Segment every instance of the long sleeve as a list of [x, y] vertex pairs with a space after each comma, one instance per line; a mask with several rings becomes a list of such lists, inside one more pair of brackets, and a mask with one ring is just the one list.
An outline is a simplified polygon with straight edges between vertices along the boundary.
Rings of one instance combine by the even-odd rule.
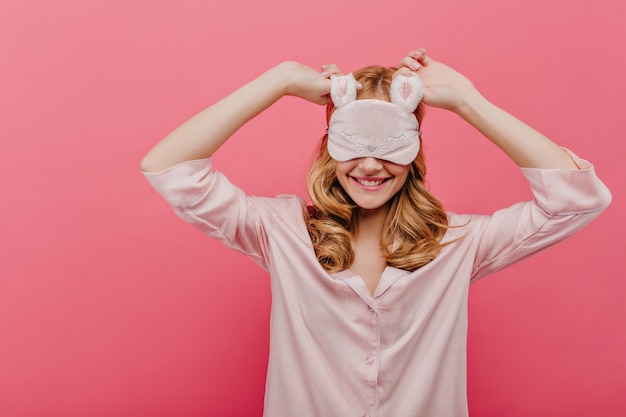
[[234, 185], [222, 174], [212, 169], [212, 161], [208, 158], [179, 164], [159, 172], [144, 172], [145, 177], [157, 192], [171, 205], [178, 216], [196, 227], [209, 236], [222, 242], [228, 247], [247, 255], [267, 271], [268, 267], [269, 252], [267, 230], [276, 217], [288, 206], [301, 205], [301, 200], [294, 196], [284, 196], [277, 198], [268, 198], [248, 196], [240, 189]]
[[474, 281], [527, 257], [564, 239], [580, 230], [598, 216], [611, 202], [611, 193], [596, 175], [593, 165], [570, 152], [571, 156], [581, 170], [522, 168], [522, 172], [528, 180], [534, 197], [531, 201], [517, 203], [507, 208], [496, 211], [492, 216], [478, 216], [472, 219], [480, 225], [477, 250], [472, 277]]

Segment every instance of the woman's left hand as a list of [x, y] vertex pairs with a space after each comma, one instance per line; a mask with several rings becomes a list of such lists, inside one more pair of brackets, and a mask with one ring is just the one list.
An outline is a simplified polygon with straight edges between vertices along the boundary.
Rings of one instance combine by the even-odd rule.
[[578, 169], [568, 153], [546, 137], [507, 112], [487, 100], [478, 92], [469, 79], [453, 69], [426, 56], [424, 49], [411, 52], [400, 61], [397, 74], [411, 75], [413, 72], [419, 76], [424, 86], [424, 104], [453, 111], [469, 123], [500, 148], [518, 165], [522, 167], [552, 169]]
[[419, 76], [424, 86], [424, 95], [423, 99], [424, 103], [430, 106], [437, 107], [457, 112], [477, 94], [477, 91], [470, 80], [455, 70], [426, 56], [425, 49], [419, 49], [408, 53], [400, 62], [398, 66], [398, 74], [402, 74], [408, 76], [415, 73]]

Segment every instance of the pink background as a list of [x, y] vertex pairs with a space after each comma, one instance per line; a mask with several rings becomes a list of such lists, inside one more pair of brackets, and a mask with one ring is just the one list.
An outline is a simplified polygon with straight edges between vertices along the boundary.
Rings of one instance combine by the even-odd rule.
[[[137, 164], [149, 148], [178, 124], [274, 64], [290, 58], [314, 66], [334, 61], [347, 71], [372, 63], [394, 65], [407, 50], [425, 45], [430, 54], [467, 74], [487, 97], [592, 162], [613, 193], [614, 203], [598, 220], [570, 240], [471, 287], [469, 353], [469, 409], [474, 416], [626, 416], [626, 228], [624, 224], [624, 69], [626, 62], [626, 2], [619, 0], [574, 1], [570, 0], [444, 0], [424, 2], [304, 1], [91, 0], [0, 0], [0, 191], [0, 415], [4, 417], [53, 416], [252, 416], [261, 414], [268, 345], [269, 277], [246, 258], [230, 252], [179, 220], [142, 178]], [[257, 194], [304, 193], [304, 176], [325, 123], [322, 108], [287, 97], [240, 131], [216, 156], [216, 165], [247, 192]], [[431, 108], [423, 126], [432, 188], [450, 211], [488, 212], [530, 195], [516, 167], [494, 147], [454, 116]]]

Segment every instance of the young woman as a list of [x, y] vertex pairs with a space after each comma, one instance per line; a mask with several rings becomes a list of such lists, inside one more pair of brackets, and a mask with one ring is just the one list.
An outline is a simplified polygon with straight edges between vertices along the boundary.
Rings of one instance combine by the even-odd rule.
[[[141, 162], [146, 178], [182, 218], [230, 247], [246, 254], [270, 273], [272, 293], [270, 351], [265, 400], [265, 416], [355, 416], [467, 416], [466, 367], [467, 297], [470, 283], [560, 241], [588, 224], [610, 203], [611, 195], [589, 164], [483, 98], [469, 80], [451, 68], [426, 56], [423, 49], [410, 52], [396, 68], [370, 67], [354, 72], [354, 83], [334, 66], [325, 66], [322, 73], [293, 62], [282, 63], [189, 120], [156, 145]], [[297, 196], [266, 198], [247, 196], [212, 167], [210, 156], [242, 125], [286, 94], [327, 106], [329, 128], [309, 177], [310, 206]], [[505, 152], [529, 180], [535, 198], [487, 215], [462, 215], [446, 212], [423, 185], [425, 169], [419, 129], [423, 105], [446, 109], [459, 115]]]

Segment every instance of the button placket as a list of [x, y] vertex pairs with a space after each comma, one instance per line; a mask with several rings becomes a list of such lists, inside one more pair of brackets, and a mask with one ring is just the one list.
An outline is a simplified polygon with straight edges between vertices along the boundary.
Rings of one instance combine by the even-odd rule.
[[369, 316], [366, 320], [368, 321], [372, 331], [371, 345], [362, 358], [365, 375], [368, 375], [367, 380], [372, 397], [367, 398], [367, 401], [362, 404], [365, 406], [363, 417], [368, 416], [377, 415], [378, 411], [378, 374], [379, 370], [377, 364], [380, 351], [380, 315], [378, 311], [378, 307], [374, 301], [363, 299], [367, 307]]

